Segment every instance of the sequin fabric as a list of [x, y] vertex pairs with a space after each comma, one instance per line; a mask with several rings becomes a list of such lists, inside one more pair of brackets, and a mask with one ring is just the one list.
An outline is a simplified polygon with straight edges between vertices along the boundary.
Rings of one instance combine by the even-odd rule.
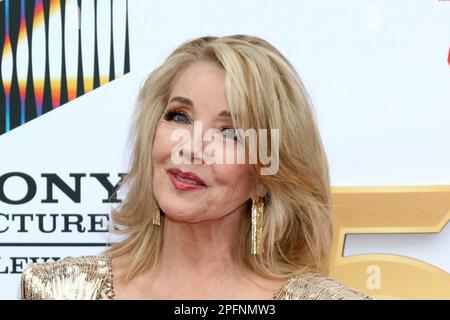
[[[110, 300], [114, 299], [113, 279], [111, 258], [104, 256], [84, 256], [76, 258], [70, 257], [54, 262], [35, 263], [26, 268], [21, 277], [21, 298], [27, 300], [46, 299], [67, 300]], [[360, 292], [348, 288], [332, 279], [316, 273], [304, 273], [290, 278], [272, 297], [277, 300], [299, 300], [308, 299], [317, 300], [321, 299], [332, 300], [354, 299], [361, 300], [371, 300], [372, 298]]]
[[351, 289], [336, 281], [323, 275], [316, 273], [302, 273], [291, 278], [274, 294], [273, 299], [278, 300], [373, 300], [373, 298], [364, 294], [361, 292]]
[[85, 256], [77, 258], [69, 257], [55, 262], [34, 263], [25, 269], [21, 277], [21, 298], [27, 300], [39, 300], [43, 299], [48, 300], [52, 299], [59, 300], [108, 300], [114, 298], [111, 264], [111, 259], [105, 256]]

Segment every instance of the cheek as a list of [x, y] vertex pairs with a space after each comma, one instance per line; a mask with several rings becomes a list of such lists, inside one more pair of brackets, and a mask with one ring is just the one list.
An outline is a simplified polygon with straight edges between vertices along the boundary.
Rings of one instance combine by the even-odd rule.
[[176, 142], [172, 141], [170, 137], [171, 137], [171, 133], [173, 129], [169, 128], [165, 125], [161, 125], [157, 127], [154, 140], [152, 154], [152, 159], [153, 165], [158, 165], [165, 161], [171, 155], [171, 151]]
[[237, 197], [245, 199], [249, 197], [252, 190], [254, 186], [254, 181], [251, 174], [250, 165], [244, 164], [235, 164], [233, 165], [216, 165], [215, 175], [217, 179], [220, 179], [223, 183], [222, 185], [229, 189], [225, 192], [235, 194]]
[[171, 135], [172, 129], [164, 125], [161, 125], [157, 127], [153, 144], [152, 155], [153, 179], [153, 185], [155, 196], [159, 197], [161, 189], [167, 183], [167, 179], [165, 169], [165, 163], [170, 163], [172, 147], [177, 143], [170, 139]]

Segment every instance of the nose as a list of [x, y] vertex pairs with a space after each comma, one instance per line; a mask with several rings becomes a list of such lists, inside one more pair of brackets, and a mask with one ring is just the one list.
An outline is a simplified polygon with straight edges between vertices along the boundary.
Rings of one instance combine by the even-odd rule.
[[183, 148], [180, 149], [179, 154], [183, 159], [185, 163], [194, 164], [204, 164], [205, 162], [204, 148], [205, 148], [208, 142], [204, 141], [204, 130], [202, 121], [194, 121], [194, 125], [190, 131], [190, 137], [187, 137], [184, 141]]

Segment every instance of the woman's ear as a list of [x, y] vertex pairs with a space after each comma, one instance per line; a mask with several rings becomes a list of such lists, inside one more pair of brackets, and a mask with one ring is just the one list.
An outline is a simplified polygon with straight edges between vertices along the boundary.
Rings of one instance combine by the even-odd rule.
[[255, 199], [258, 197], [264, 197], [268, 192], [269, 191], [264, 184], [263, 184], [258, 180], [256, 180], [255, 188], [254, 189], [251, 194], [251, 198], [254, 199]]

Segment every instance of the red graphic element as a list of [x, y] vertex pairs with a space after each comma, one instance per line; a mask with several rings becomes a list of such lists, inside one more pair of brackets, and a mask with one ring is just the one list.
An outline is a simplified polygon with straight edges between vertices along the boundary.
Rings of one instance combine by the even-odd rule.
[[449, 47], [448, 60], [447, 61], [450, 67], [450, 49]]

